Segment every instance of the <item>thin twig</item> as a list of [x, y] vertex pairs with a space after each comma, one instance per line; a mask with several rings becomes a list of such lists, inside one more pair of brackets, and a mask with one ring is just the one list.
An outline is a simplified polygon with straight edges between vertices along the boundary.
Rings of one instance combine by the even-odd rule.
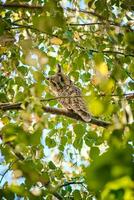
[[9, 166], [6, 171], [2, 174], [2, 176], [0, 180], [0, 184], [1, 184], [4, 177], [11, 168], [18, 160], [17, 158], [16, 160], [9, 164]]
[[104, 18], [104, 17], [95, 12], [89, 11], [82, 9], [77, 10], [79, 9], [75, 9], [67, 7], [68, 8], [62, 8], [65, 10], [73, 12], [77, 12], [84, 13], [90, 15], [94, 15], [92, 16], [98, 17], [98, 18], [103, 20]]
[[[4, 175], [0, 175], [2, 176], [0, 180], [0, 184], [1, 183], [6, 173], [10, 170], [14, 163], [18, 161], [18, 160], [23, 161], [25, 159], [21, 153], [20, 152], [16, 152], [15, 148], [14, 148], [13, 144], [9, 143], [11, 142], [5, 142], [7, 143], [3, 143], [9, 146], [13, 149], [13, 151], [17, 158], [14, 162], [10, 163], [9, 167], [8, 168], [3, 174]], [[61, 200], [63, 200], [63, 197], [57, 192], [53, 190], [52, 191], [50, 190], [49, 192], [58, 199]], [[49, 189], [49, 185], [51, 184], [48, 184], [44, 185], [45, 187]], [[19, 107], [19, 104], [18, 105]]]
[[124, 69], [129, 78], [133, 81], [134, 81], [134, 79], [131, 75], [130, 72], [129, 72], [125, 69]]
[[124, 27], [126, 27], [130, 28], [130, 26], [128, 25], [124, 25], [122, 26], [120, 23], [107, 19], [103, 16], [99, 14], [94, 11], [90, 11], [83, 9], [75, 9], [67, 7], [68, 8], [63, 8], [63, 9], [68, 11], [75, 12], [83, 13], [89, 15], [91, 15], [98, 18], [99, 20], [104, 22], [104, 21], [109, 23], [114, 26]]
[[[72, 96], [60, 96], [51, 98], [41, 99], [42, 102], [49, 101], [57, 100], [60, 99], [64, 99], [68, 98], [71, 99], [69, 98], [83, 97], [89, 97], [86, 95], [81, 95], [83, 96], [79, 95], [76, 95]], [[104, 97], [102, 96], [109, 97], [125, 97], [126, 99], [130, 96], [134, 96], [134, 93], [125, 93], [120, 95], [116, 94], [108, 94], [110, 95], [103, 94], [99, 94], [96, 96], [102, 97], [100, 96]]]
[[38, 29], [33, 27], [34, 26], [28, 25], [22, 25], [17, 23], [11, 22], [13, 23], [9, 23], [14, 26], [16, 27], [11, 27], [5, 28], [5, 30], [16, 29], [25, 28], [26, 29], [30, 29], [37, 32], [42, 34], [43, 33], [50, 36], [55, 37], [59, 37], [57, 35], [49, 33], [45, 31], [42, 31]]
[[122, 55], [126, 57], [134, 57], [134, 54], [126, 54], [122, 52], [110, 50], [105, 50], [101, 51], [97, 50], [84, 48], [83, 46], [77, 45], [75, 46], [83, 50], [83, 51], [87, 51], [85, 52], [89, 51], [93, 53], [97, 53], [110, 54], [115, 54]]
[[23, 20], [27, 20], [30, 19], [25, 17], [23, 18], [18, 19], [14, 21], [12, 22], [15, 23], [19, 22]]
[[128, 25], [121, 25], [120, 23], [108, 22], [95, 22], [91, 23], [72, 23], [68, 25], [73, 26], [89, 26], [100, 25], [104, 25], [102, 26], [107, 25], [121, 27], [131, 27]]
[[56, 197], [56, 198], [60, 200], [64, 200], [64, 199], [59, 193], [55, 192], [49, 192]]
[[106, 23], [100, 22], [94, 22], [92, 23], [72, 23], [68, 25], [73, 26], [87, 26], [100, 25], [106, 25]]
[[64, 187], [75, 184], [83, 184], [85, 182], [79, 181], [81, 182], [72, 181], [71, 182], [67, 182], [61, 185], [60, 186], [60, 187]]
[[[122, 52], [109, 50], [103, 50], [105, 51], [101, 51], [101, 53], [108, 54], [109, 54], [109, 53], [122, 55], [128, 57], [128, 56], [133, 57], [134, 57], [134, 54], [126, 54]], [[98, 50], [98, 52], [99, 52], [99, 51]]]
[[[15, 104], [11, 103], [0, 103], [0, 108], [1, 110], [20, 109], [22, 104], [23, 103], [13, 103]], [[60, 99], [64, 99], [68, 98], [71, 99], [69, 98], [84, 97], [89, 97], [86, 95], [81, 95], [83, 96], [79, 95], [76, 95], [72, 96], [61, 96], [49, 98], [39, 100], [42, 102], [46, 102]], [[134, 98], [134, 93], [125, 93], [120, 95], [116, 94], [108, 94], [110, 95], [102, 94], [98, 94], [98, 96], [103, 97], [103, 96], [106, 97], [125, 97], [126, 99], [128, 98], [129, 100], [129, 96], [131, 97], [133, 96]]]

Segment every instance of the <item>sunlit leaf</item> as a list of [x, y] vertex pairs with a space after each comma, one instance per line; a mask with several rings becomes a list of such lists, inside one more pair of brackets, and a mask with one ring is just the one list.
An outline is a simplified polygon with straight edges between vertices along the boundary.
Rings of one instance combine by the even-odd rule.
[[58, 38], [54, 37], [50, 40], [51, 44], [60, 45], [62, 44], [62, 40]]

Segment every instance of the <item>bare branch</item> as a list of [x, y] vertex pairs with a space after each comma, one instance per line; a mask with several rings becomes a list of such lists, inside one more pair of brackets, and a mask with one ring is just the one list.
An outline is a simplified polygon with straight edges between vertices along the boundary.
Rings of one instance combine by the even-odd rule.
[[39, 5], [34, 5], [24, 4], [20, 3], [22, 4], [12, 3], [3, 3], [5, 4], [0, 4], [0, 7], [8, 9], [14, 9], [12, 8], [18, 9], [22, 8], [27, 9], [43, 9], [43, 6]]
[[19, 103], [13, 103], [15, 104], [11, 103], [1, 103], [0, 105], [0, 109], [5, 111], [7, 110], [11, 110], [18, 109], [16, 110], [22, 109], [21, 106], [23, 104]]
[[96, 125], [104, 127], [109, 127], [107, 126], [111, 125], [111, 123], [100, 120], [92, 117], [90, 122], [86, 122], [78, 115], [77, 114], [70, 111], [68, 111], [64, 109], [60, 109], [54, 108], [43, 106], [43, 110], [48, 113], [59, 115], [61, 115], [77, 120], [81, 121], [85, 123], [95, 124]]
[[[44, 112], [58, 115], [62, 115], [76, 120], [82, 121], [86, 123], [80, 116], [75, 113], [74, 112], [63, 109], [49, 107], [42, 105], [42, 110], [43, 108]], [[4, 111], [11, 110], [19, 110], [23, 109], [22, 107], [22, 103], [0, 103], [0, 109]], [[106, 127], [112, 124], [109, 122], [103, 121], [96, 118], [92, 117], [90, 122], [87, 123], [89, 123], [104, 127]], [[108, 97], [106, 96], [117, 97], [124, 97], [128, 100], [133, 100], [134, 98], [134, 93], [127, 93], [125, 94], [119, 95], [113, 94], [109, 95], [101, 94], [98, 96], [103, 96]], [[64, 96], [56, 97], [45, 99], [41, 99], [41, 102], [51, 101], [63, 98], [70, 98], [81, 97], [78, 95], [74, 96]], [[84, 95], [83, 97], [85, 97]], [[25, 106], [27, 106], [26, 104]]]
[[[42, 110], [43, 108], [44, 112], [58, 115], [62, 115], [76, 120], [81, 121], [85, 123], [87, 123], [87, 122], [84, 121], [80, 116], [75, 113], [71, 112], [73, 111], [68, 111], [64, 109], [55, 108], [49, 107], [42, 105]], [[5, 107], [4, 104], [5, 103], [1, 104], [0, 105], [0, 109], [5, 111], [8, 110], [13, 110], [15, 109], [17, 110], [24, 109], [20, 106], [23, 104], [19, 103], [15, 103], [15, 104], [10, 103], [8, 104], [6, 103]], [[90, 122], [88, 122], [88, 123], [93, 124], [104, 127], [107, 127], [112, 124], [110, 122], [106, 122], [95, 118], [93, 117], [92, 117]]]

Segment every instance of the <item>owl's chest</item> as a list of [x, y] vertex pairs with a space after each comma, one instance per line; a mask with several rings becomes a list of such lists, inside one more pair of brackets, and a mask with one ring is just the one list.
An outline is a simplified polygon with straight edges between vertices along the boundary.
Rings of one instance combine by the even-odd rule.
[[75, 87], [77, 86], [72, 85], [68, 85], [64, 87], [56, 93], [58, 94], [56, 95], [61, 96], [74, 96], [82, 94], [81, 93], [79, 89], [80, 88]]
[[72, 104], [76, 104], [75, 103], [77, 100], [78, 99], [77, 96], [81, 95], [81, 93], [79, 89], [75, 86], [68, 86], [66, 87], [57, 94], [57, 96], [61, 97], [62, 98], [57, 100], [62, 104], [62, 105], [68, 109], [71, 109], [72, 108]]

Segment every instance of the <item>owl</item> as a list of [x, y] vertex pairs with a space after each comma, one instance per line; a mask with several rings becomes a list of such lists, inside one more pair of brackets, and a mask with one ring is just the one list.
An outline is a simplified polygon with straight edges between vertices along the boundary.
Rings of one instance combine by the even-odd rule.
[[69, 111], [71, 111], [79, 115], [85, 122], [89, 122], [91, 120], [91, 116], [88, 111], [86, 107], [83, 99], [82, 98], [81, 90], [76, 86], [74, 84], [70, 79], [68, 76], [63, 73], [60, 65], [58, 65], [58, 70], [56, 74], [50, 77], [45, 78], [48, 80], [50, 88], [53, 93], [56, 97], [62, 97], [57, 99], [58, 100], [60, 104], [62, 104], [65, 109]]

